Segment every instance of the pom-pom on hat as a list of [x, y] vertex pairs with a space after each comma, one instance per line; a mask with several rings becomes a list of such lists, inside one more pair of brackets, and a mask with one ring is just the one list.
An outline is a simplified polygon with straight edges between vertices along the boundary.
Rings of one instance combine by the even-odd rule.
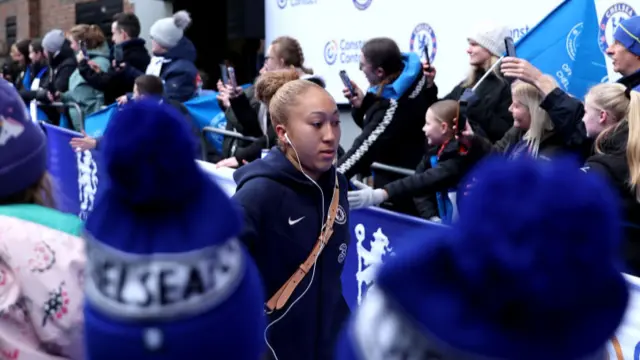
[[126, 105], [112, 117], [103, 139], [102, 148], [105, 171], [109, 179], [86, 222], [87, 259], [85, 317], [85, 332], [88, 360], [195, 359], [206, 357], [220, 359], [256, 359], [264, 352], [263, 334], [265, 323], [263, 312], [263, 289], [256, 266], [237, 239], [241, 228], [241, 216], [226, 194], [201, 170], [193, 158], [193, 141], [187, 122], [174, 108], [157, 99], [145, 98]]
[[0, 78], [0, 198], [10, 196], [24, 190], [38, 182], [43, 176], [47, 169], [47, 150], [45, 134], [38, 124], [32, 122], [24, 103], [13, 85]]
[[451, 227], [443, 227], [425, 235], [423, 241], [411, 242], [382, 266], [374, 288], [370, 290], [341, 337], [337, 359], [393, 359], [392, 354], [401, 353], [412, 359], [428, 359], [430, 354], [442, 359], [492, 359], [515, 360], [564, 359], [603, 359], [606, 344], [623, 318], [629, 294], [620, 266], [621, 217], [618, 212], [616, 194], [595, 174], [585, 174], [571, 161], [563, 159], [544, 162], [524, 158], [517, 160], [491, 159], [471, 175], [478, 180], [462, 207], [460, 220]]
[[150, 27], [150, 34], [151, 38], [163, 47], [169, 49], [175, 47], [182, 38], [186, 29], [191, 23], [191, 17], [187, 11], [182, 10], [177, 12], [171, 17], [158, 20]]

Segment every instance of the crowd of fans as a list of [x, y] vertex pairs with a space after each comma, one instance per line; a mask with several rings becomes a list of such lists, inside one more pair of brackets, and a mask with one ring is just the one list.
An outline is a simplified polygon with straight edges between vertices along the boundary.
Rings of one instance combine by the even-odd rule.
[[[640, 92], [640, 16], [621, 21], [608, 52], [621, 79], [616, 83], [594, 85], [582, 101], [561, 90], [552, 76], [544, 74], [524, 59], [503, 56], [509, 27], [484, 23], [468, 36], [469, 72], [445, 97], [439, 94], [435, 67], [414, 53], [402, 53], [392, 38], [372, 38], [363, 45], [359, 64], [369, 83], [366, 90], [352, 81], [344, 90], [361, 133], [348, 149], [340, 149], [340, 113], [323, 80], [306, 67], [300, 42], [289, 36], [278, 37], [268, 47], [260, 77], [247, 90], [222, 80], [217, 83], [218, 99], [227, 117], [227, 129], [246, 138], [228, 137], [216, 165], [233, 168], [237, 188], [231, 202], [193, 160], [207, 147], [182, 104], [199, 93], [194, 47], [183, 33], [191, 20], [185, 12], [159, 20], [150, 28], [153, 58], [145, 51], [138, 20], [131, 14], [117, 15], [112, 26], [114, 47], [110, 50], [98, 27], [78, 24], [67, 32], [52, 30], [41, 40], [22, 41], [11, 47], [17, 70], [3, 75], [14, 87], [0, 80], [0, 291], [0, 356], [51, 359], [191, 359], [207, 357], [226, 359], [496, 359], [531, 360], [545, 358], [604, 359], [606, 343], [622, 320], [629, 297], [623, 273], [640, 277]], [[109, 182], [86, 222], [53, 210], [52, 185], [46, 170], [45, 134], [18, 108], [34, 102], [73, 101], [87, 114], [115, 101], [121, 104], [101, 139], [77, 138], [70, 145], [81, 150], [100, 148]], [[448, 225], [423, 235], [387, 262], [359, 308], [351, 313], [342, 293], [341, 275], [351, 236], [349, 210], [376, 205]], [[375, 162], [416, 170], [411, 176], [371, 168]], [[82, 130], [81, 113], [66, 112], [75, 129]], [[51, 122], [60, 122], [59, 109], [45, 109]]]

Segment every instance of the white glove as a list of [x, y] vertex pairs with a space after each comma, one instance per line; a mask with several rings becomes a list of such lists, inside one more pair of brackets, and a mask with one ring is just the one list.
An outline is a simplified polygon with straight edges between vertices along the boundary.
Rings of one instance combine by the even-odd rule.
[[361, 182], [356, 180], [352, 183], [360, 190], [350, 191], [348, 193], [348, 197], [349, 205], [351, 209], [356, 209], [363, 208], [375, 205], [379, 205], [387, 199], [387, 194], [385, 190], [381, 189], [374, 189]]

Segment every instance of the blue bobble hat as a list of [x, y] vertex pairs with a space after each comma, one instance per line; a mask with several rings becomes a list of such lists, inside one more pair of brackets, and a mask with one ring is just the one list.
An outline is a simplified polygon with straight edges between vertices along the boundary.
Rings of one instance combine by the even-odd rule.
[[13, 85], [0, 78], [0, 199], [20, 192], [37, 183], [43, 176], [47, 169], [47, 154], [46, 137], [40, 126], [32, 122], [23, 101]]
[[622, 21], [616, 29], [613, 36], [615, 40], [619, 42], [627, 49], [636, 56], [640, 56], [640, 16], [634, 16], [629, 18]]
[[520, 360], [603, 359], [606, 343], [621, 322], [629, 297], [627, 286], [620, 267], [621, 218], [618, 212], [616, 194], [595, 174], [585, 174], [571, 161], [565, 158], [543, 163], [523, 158], [518, 160], [492, 159], [480, 166], [472, 176], [478, 180], [462, 206], [460, 222], [425, 234], [424, 241], [412, 242], [382, 266], [374, 288], [370, 290], [340, 338], [337, 358], [341, 360], [405, 359], [487, 359]]
[[174, 108], [156, 99], [143, 99], [126, 105], [112, 117], [101, 144], [105, 170], [110, 180], [86, 222], [86, 234], [88, 259], [86, 276], [85, 331], [88, 360], [195, 359], [222, 359], [255, 360], [264, 352], [263, 333], [265, 327], [263, 289], [256, 266], [237, 239], [242, 226], [239, 213], [228, 197], [200, 168], [193, 158], [194, 141], [187, 123]]

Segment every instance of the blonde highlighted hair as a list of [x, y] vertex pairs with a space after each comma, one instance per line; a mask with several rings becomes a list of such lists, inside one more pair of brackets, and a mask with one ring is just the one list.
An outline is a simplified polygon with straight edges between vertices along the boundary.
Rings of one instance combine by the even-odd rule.
[[[553, 131], [554, 127], [553, 123], [548, 113], [540, 107], [543, 97], [539, 90], [535, 87], [522, 81], [517, 81], [512, 88], [512, 96], [516, 98], [521, 104], [527, 108], [531, 119], [529, 128], [523, 136], [523, 140], [527, 143], [529, 154], [534, 158], [538, 156], [540, 143], [545, 133]], [[544, 75], [549, 79], [555, 80], [552, 76]]]
[[616, 83], [599, 84], [591, 88], [586, 96], [586, 101], [593, 105], [597, 108], [606, 112], [617, 122], [616, 125], [610, 126], [600, 133], [596, 139], [595, 144], [596, 152], [602, 154], [602, 143], [608, 138], [614, 134], [619, 127], [625, 125], [625, 120], [628, 125], [628, 134], [626, 148], [627, 165], [629, 169], [629, 177], [628, 181], [631, 188], [636, 193], [636, 197], [640, 198], [640, 93], [633, 91], [628, 91], [624, 85]]
[[294, 38], [287, 36], [281, 36], [272, 41], [271, 45], [273, 46], [274, 51], [279, 58], [281, 58], [286, 66], [292, 66], [301, 69], [305, 74], [313, 75], [313, 69], [304, 66], [305, 60], [303, 51], [299, 41]]
[[96, 25], [79, 24], [73, 27], [69, 30], [69, 34], [77, 41], [84, 41], [86, 45], [87, 49], [95, 49], [101, 47], [105, 43], [106, 39], [104, 34], [100, 28]]
[[[476, 85], [477, 81], [479, 81], [482, 75], [478, 70], [484, 70], [483, 73], [487, 71], [501, 59], [491, 53], [491, 57], [481, 66], [481, 69], [478, 69], [478, 67], [474, 66], [471, 67], [466, 78], [462, 83], [462, 87], [466, 88], [470, 88]], [[499, 66], [495, 66], [492, 73], [500, 79], [503, 79], [502, 74], [500, 71]]]

